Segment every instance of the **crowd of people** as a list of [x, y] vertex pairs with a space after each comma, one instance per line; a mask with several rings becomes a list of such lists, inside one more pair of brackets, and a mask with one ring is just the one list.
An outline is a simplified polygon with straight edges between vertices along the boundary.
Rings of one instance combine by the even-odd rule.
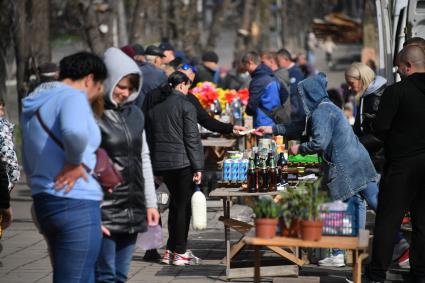
[[[372, 260], [367, 269], [365, 280], [384, 283], [386, 271], [392, 262], [394, 246], [408, 242], [399, 230], [406, 211], [410, 212], [413, 230], [410, 249], [408, 245], [395, 257], [402, 264], [409, 264], [413, 282], [425, 282], [425, 235], [423, 204], [425, 197], [420, 178], [425, 165], [425, 130], [421, 123], [425, 106], [425, 39], [411, 38], [397, 56], [398, 72], [403, 79], [391, 86], [367, 64], [353, 62], [345, 72], [345, 86], [340, 89], [327, 89], [327, 76], [314, 70], [312, 46], [307, 54], [298, 54], [296, 58], [286, 49], [262, 52], [250, 51], [234, 62], [234, 70], [225, 73], [220, 67], [218, 55], [212, 51], [205, 52], [198, 63], [173, 48], [168, 41], [156, 46], [127, 45], [120, 49], [111, 47], [101, 57], [88, 52], [80, 52], [64, 57], [56, 68], [51, 64], [42, 65], [39, 73], [46, 73], [23, 101], [21, 121], [23, 164], [34, 201], [34, 220], [47, 242], [53, 270], [54, 282], [125, 282], [138, 234], [146, 231], [148, 226], [161, 223], [155, 190], [163, 181], [170, 191], [167, 245], [162, 257], [156, 250], [146, 251], [145, 259], [181, 266], [201, 263], [188, 247], [189, 224], [191, 217], [191, 197], [197, 184], [201, 182], [204, 165], [204, 156], [198, 124], [213, 132], [237, 135], [247, 127], [221, 122], [210, 116], [190, 90], [199, 82], [209, 81], [223, 87], [249, 88], [249, 98], [245, 113], [253, 117], [253, 124], [257, 138], [279, 134], [302, 142], [289, 148], [292, 153], [308, 154], [319, 153], [323, 159], [323, 188], [328, 189], [332, 200], [341, 200], [356, 208], [360, 230], [366, 226], [366, 203], [376, 214]], [[9, 191], [19, 178], [19, 169], [12, 139], [13, 127], [6, 119], [0, 117], [1, 171], [0, 207], [3, 217], [2, 228], [6, 229], [13, 220], [9, 201]], [[110, 164], [123, 179], [112, 188], [102, 187], [95, 169], [100, 148], [106, 151]], [[343, 250], [334, 249], [330, 256], [319, 261], [319, 266], [345, 266]], [[327, 60], [331, 64], [331, 54], [335, 46], [329, 38]]]

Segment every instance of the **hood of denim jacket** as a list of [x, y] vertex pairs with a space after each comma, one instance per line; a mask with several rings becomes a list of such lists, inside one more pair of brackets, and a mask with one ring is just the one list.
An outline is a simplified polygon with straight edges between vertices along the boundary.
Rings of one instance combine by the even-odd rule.
[[307, 117], [311, 117], [312, 113], [318, 106], [323, 100], [329, 100], [327, 92], [327, 76], [323, 73], [319, 73], [316, 75], [314, 75], [305, 79], [298, 84], [298, 93], [301, 97], [303, 104]]
[[114, 89], [120, 80], [124, 77], [131, 74], [137, 74], [140, 78], [140, 82], [138, 88], [132, 92], [132, 93], [123, 104], [127, 104], [135, 100], [139, 94], [142, 86], [143, 80], [142, 74], [136, 62], [119, 49], [112, 47], [105, 51], [103, 59], [106, 66], [108, 74], [107, 78], [104, 83], [105, 89], [104, 95], [105, 97], [105, 101], [114, 105], [114, 106], [118, 106], [116, 102], [112, 98], [112, 94]]
[[380, 89], [385, 85], [386, 85], [387, 81], [384, 77], [378, 76], [376, 76], [376, 77], [370, 84], [364, 93], [363, 96], [364, 97], [368, 96], [370, 94], [374, 93]]

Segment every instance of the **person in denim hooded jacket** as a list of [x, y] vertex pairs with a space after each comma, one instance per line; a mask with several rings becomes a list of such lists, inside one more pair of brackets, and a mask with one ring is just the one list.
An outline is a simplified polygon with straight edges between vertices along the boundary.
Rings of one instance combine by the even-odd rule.
[[312, 121], [312, 136], [311, 141], [292, 147], [293, 153], [309, 154], [320, 153], [324, 161], [324, 181], [328, 189], [333, 200], [345, 200], [365, 189], [368, 183], [375, 182], [378, 177], [372, 162], [367, 151], [359, 141], [341, 110], [331, 102], [326, 91], [327, 81], [326, 77], [322, 72], [299, 83], [298, 90], [302, 100], [307, 117], [311, 117]]
[[[298, 84], [298, 91], [307, 117], [309, 130], [311, 134], [310, 141], [298, 145], [292, 146], [290, 150], [295, 154], [299, 153], [304, 155], [318, 153], [323, 158], [323, 185], [329, 189], [331, 200], [342, 200], [347, 202], [349, 207], [357, 210], [359, 228], [364, 230], [366, 217], [365, 198], [369, 202], [367, 191], [378, 191], [376, 182], [378, 178], [376, 171], [367, 151], [354, 133], [342, 110], [331, 101], [327, 93], [327, 78], [322, 72], [304, 80]], [[260, 135], [270, 133], [283, 134], [292, 132], [291, 125], [277, 125], [273, 127], [261, 127], [256, 130]], [[333, 266], [345, 266], [342, 250], [334, 249], [330, 258], [325, 259], [326, 261], [318, 264], [330, 266], [327, 261], [331, 260]]]
[[[327, 79], [324, 73], [320, 73], [302, 81], [298, 85], [298, 95], [300, 95], [308, 119], [311, 119], [311, 141], [294, 146], [291, 149], [294, 154], [300, 153], [304, 155], [317, 153], [321, 155], [324, 162], [324, 175], [323, 182], [329, 190], [332, 200], [346, 200], [365, 189], [369, 183], [376, 182], [378, 177], [372, 162], [367, 151], [356, 136], [341, 109], [332, 103], [327, 94]], [[260, 135], [269, 133], [280, 134], [286, 134], [280, 132], [280, 124], [275, 127], [261, 127], [256, 130]], [[282, 129], [285, 132], [289, 129]]]

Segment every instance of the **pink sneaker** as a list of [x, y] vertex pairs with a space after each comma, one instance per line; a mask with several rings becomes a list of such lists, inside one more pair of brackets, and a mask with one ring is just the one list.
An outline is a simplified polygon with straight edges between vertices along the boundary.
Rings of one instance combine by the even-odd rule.
[[409, 249], [406, 249], [403, 254], [399, 259], [398, 262], [398, 266], [403, 269], [410, 269], [409, 254]]
[[166, 250], [161, 260], [161, 263], [166, 264], [168, 265], [172, 263], [173, 254], [172, 251], [168, 250]]

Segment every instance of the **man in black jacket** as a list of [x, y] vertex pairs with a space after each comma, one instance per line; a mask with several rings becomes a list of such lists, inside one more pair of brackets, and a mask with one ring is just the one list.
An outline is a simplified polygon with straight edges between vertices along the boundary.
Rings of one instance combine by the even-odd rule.
[[373, 126], [378, 136], [383, 140], [386, 158], [386, 162], [383, 175], [381, 180], [373, 244], [373, 256], [367, 272], [368, 279], [377, 282], [384, 282], [386, 272], [390, 264], [395, 240], [405, 212], [410, 209], [413, 229], [410, 256], [411, 276], [412, 282], [425, 282], [425, 186], [422, 177], [425, 171], [425, 112], [425, 53], [419, 46], [407, 46], [398, 54], [397, 64], [403, 80], [387, 88], [383, 94], [377, 115]]

